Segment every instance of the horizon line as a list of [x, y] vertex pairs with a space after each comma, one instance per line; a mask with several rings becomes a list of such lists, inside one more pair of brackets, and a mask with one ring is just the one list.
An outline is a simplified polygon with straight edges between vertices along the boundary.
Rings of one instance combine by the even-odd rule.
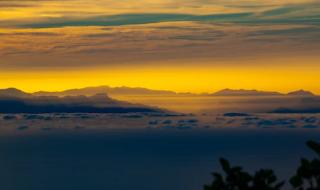
[[240, 88], [222, 88], [222, 89], [210, 92], [189, 92], [191, 91], [184, 92], [180, 92], [172, 90], [160, 89], [155, 89], [146, 87], [134, 86], [135, 87], [129, 86], [124, 86], [126, 85], [119, 86], [99, 85], [95, 86], [88, 86], [82, 87], [68, 88], [54, 91], [48, 90], [41, 90], [41, 89], [34, 91], [29, 91], [21, 88], [15, 87], [8, 87], [0, 88], [0, 90], [14, 89], [27, 93], [32, 94], [40, 92], [56, 93], [71, 90], [79, 90], [87, 88], [97, 88], [101, 87], [118, 88], [125, 88], [138, 89], [142, 89], [154, 91], [165, 91], [177, 94], [188, 94], [197, 95], [214, 94], [220, 92], [224, 90], [245, 91], [254, 91], [259, 92], [274, 93], [278, 93], [282, 95], [288, 95], [288, 94], [293, 92], [302, 91], [309, 92], [316, 96], [318, 96], [318, 94], [313, 92], [312, 90], [307, 90], [302, 88], [294, 90], [290, 90], [285, 92], [280, 92], [276, 90], [262, 90], [258, 89]]

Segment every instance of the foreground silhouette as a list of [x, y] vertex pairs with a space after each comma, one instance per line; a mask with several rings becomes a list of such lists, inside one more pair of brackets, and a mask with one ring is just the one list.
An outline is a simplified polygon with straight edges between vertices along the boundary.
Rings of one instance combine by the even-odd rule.
[[123, 101], [113, 99], [106, 94], [98, 94], [91, 96], [83, 96], [47, 97], [46, 96], [40, 97], [25, 93], [21, 91], [12, 89], [13, 90], [5, 91], [6, 93], [0, 91], [0, 113], [8, 114], [25, 113], [35, 114], [50, 113], [165, 113], [160, 109], [137, 104], [133, 104]]
[[[285, 184], [285, 181], [278, 181], [278, 180], [273, 170], [267, 169], [261, 169], [252, 175], [247, 172], [243, 171], [242, 167], [237, 166], [235, 167], [231, 167], [229, 161], [221, 157], [220, 163], [225, 174], [225, 176], [215, 172], [212, 174], [214, 179], [212, 183], [204, 186], [204, 190], [279, 190], [283, 188]], [[320, 143], [313, 141], [309, 141], [305, 144], [317, 154], [318, 158], [311, 160], [309, 160], [302, 157], [300, 165], [298, 168], [295, 175], [291, 177], [289, 181], [292, 189], [299, 190], [320, 190]]]

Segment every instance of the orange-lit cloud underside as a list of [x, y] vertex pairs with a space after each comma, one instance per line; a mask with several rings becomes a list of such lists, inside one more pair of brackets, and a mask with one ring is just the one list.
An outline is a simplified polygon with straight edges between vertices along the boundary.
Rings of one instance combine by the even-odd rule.
[[320, 3], [312, 0], [298, 0], [292, 1], [282, 0], [272, 1], [256, 0], [231, 2], [226, 0], [209, 0], [201, 1], [183, 0], [178, 2], [171, 0], [144, 1], [84, 0], [63, 1], [57, 0], [44, 1], [0, 0], [0, 80], [0, 88], [15, 87], [29, 91], [46, 90], [59, 90], [98, 85], [147, 87], [154, 89], [165, 89], [183, 92], [209, 92], [225, 88], [242, 88], [279, 91], [284, 92], [302, 88], [320, 93], [320, 53], [320, 24], [319, 19]]

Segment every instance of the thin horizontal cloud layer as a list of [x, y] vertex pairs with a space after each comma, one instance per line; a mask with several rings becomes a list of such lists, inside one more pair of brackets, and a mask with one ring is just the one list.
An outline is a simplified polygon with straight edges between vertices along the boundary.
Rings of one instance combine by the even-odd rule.
[[[144, 24], [164, 22], [172, 22], [187, 21], [227, 23], [248, 24], [310, 24], [319, 25], [320, 21], [320, 17], [318, 13], [320, 10], [320, 3], [314, 2], [290, 4], [265, 4], [257, 3], [250, 5], [256, 8], [244, 8], [242, 7], [234, 9], [229, 7], [227, 3], [224, 6], [222, 2], [213, 3], [205, 1], [201, 3], [203, 6], [207, 4], [221, 7], [216, 9], [211, 9], [209, 7], [206, 11], [197, 11], [201, 5], [195, 6], [191, 10], [179, 10], [175, 11], [168, 6], [164, 6], [162, 3], [154, 4], [159, 6], [153, 11], [143, 11], [139, 9], [123, 9], [116, 10], [110, 6], [103, 6], [98, 10], [92, 8], [92, 12], [82, 12], [81, 6], [78, 7], [78, 15], [72, 13], [72, 9], [68, 11], [54, 11], [49, 9], [44, 5], [42, 12], [35, 11], [37, 18], [32, 20], [32, 10], [29, 17], [25, 16], [21, 18], [11, 18], [0, 21], [0, 25], [4, 27], [35, 28], [50, 28], [74, 26], [115, 26], [139, 24]], [[0, 1], [0, 6], [4, 6], [9, 1]], [[40, 1], [49, 3], [48, 6], [52, 3], [51, 1]], [[55, 6], [63, 5], [56, 2]], [[31, 1], [22, 1], [26, 3]], [[12, 1], [16, 3], [20, 1]], [[157, 13], [149, 13], [151, 12], [159, 12]], [[71, 3], [67, 1], [66, 4]], [[201, 12], [201, 15], [197, 14]]]
[[[302, 62], [307, 65], [304, 72], [309, 74], [303, 74], [306, 87], [313, 81], [314, 72], [319, 71], [320, 49], [320, 4], [318, 0], [240, 0], [236, 1], [224, 0], [156, 0], [152, 1], [140, 0], [28, 0], [0, 0], [0, 77], [3, 86], [8, 85], [10, 81], [25, 81], [24, 75], [29, 72], [29, 80], [37, 80], [43, 72], [53, 71], [57, 72], [85, 70], [103, 71], [111, 75], [117, 70], [127, 74], [119, 78], [115, 77], [108, 77], [122, 83], [124, 77], [129, 76], [134, 69], [151, 68], [155, 80], [142, 79], [136, 83], [130, 83], [135, 78], [129, 77], [126, 82], [138, 86], [158, 81], [165, 89], [167, 84], [162, 84], [163, 78], [173, 69], [178, 72], [180, 68], [192, 71], [196, 68], [211, 68], [213, 72], [220, 69], [228, 74], [230, 68], [238, 68], [251, 71], [254, 76], [258, 71], [254, 70], [252, 65], [257, 66], [267, 67], [277, 71], [280, 66], [281, 74], [292, 70], [291, 65]], [[206, 81], [216, 76], [199, 74], [199, 80], [210, 89], [212, 84], [219, 85], [220, 81], [210, 84]], [[186, 84], [190, 74], [174, 77], [171, 81], [182, 80], [173, 89]], [[221, 76], [221, 85], [237, 75], [233, 73]], [[266, 86], [268, 76], [262, 74], [261, 81]], [[280, 73], [279, 78], [285, 81], [297, 78], [295, 74], [289, 79], [284, 79]], [[166, 68], [169, 72], [157, 73], [160, 68]], [[243, 79], [242, 83], [251, 82], [254, 77], [250, 79]], [[299, 81], [289, 82], [295, 88]], [[187, 82], [195, 86], [199, 86], [193, 80]], [[142, 71], [138, 78], [147, 72]], [[98, 78], [96, 84], [102, 84]], [[128, 85], [127, 83], [119, 84], [114, 82], [118, 85]], [[288, 58], [292, 60], [281, 61]], [[103, 79], [108, 74], [103, 74]], [[220, 71], [214, 74], [219, 75]], [[96, 75], [92, 75], [94, 80]]]
[[24, 24], [17, 26], [28, 28], [52, 28], [72, 26], [120, 26], [124, 25], [145, 24], [164, 22], [192, 21], [206, 21], [229, 22], [235, 22], [244, 20], [249, 19], [254, 14], [250, 13], [237, 13], [233, 14], [224, 14], [202, 15], [178, 14], [129, 14], [105, 16], [92, 17], [84, 19], [60, 18], [62, 19], [52, 19], [48, 21], [23, 25]]
[[[195, 14], [203, 14], [208, 15], [215, 14], [232, 13], [251, 12], [260, 13], [268, 10], [270, 14], [291, 11], [296, 9], [305, 8], [310, 12], [312, 10], [318, 11], [314, 9], [318, 3], [316, 0], [293, 0], [289, 1], [285, 0], [280, 0], [276, 1], [272, 0], [241, 0], [237, 1], [219, 0], [183, 0], [179, 1], [171, 0], [157, 0], [153, 1], [139, 0], [134, 1], [130, 0], [124, 0], [120, 1], [114, 0], [69, 0], [65, 1], [59, 0], [0, 0], [0, 7], [3, 9], [1, 15], [11, 20], [29, 18], [59, 18], [78, 17], [82, 18], [94, 15], [115, 15], [133, 13], [138, 13], [142, 14], [146, 13]], [[12, 9], [15, 5], [17, 9]]]
[[319, 35], [320, 27], [313, 25], [254, 25], [248, 26], [238, 25], [205, 23], [183, 22], [168, 22], [164, 23], [137, 25], [87, 27], [83, 26], [79, 27], [31, 29], [18, 29], [0, 32], [0, 50], [2, 69], [58, 68], [63, 69], [67, 67], [76, 68], [82, 67], [113, 66], [125, 63], [142, 65], [148, 62], [159, 62], [160, 65], [165, 64], [166, 60], [174, 60], [186, 64], [186, 61], [178, 61], [188, 59], [192, 60], [201, 59], [211, 60], [212, 64], [224, 64], [221, 60], [237, 60], [245, 57], [254, 59], [258, 56], [268, 57], [294, 55], [317, 55], [320, 48], [319, 41]]

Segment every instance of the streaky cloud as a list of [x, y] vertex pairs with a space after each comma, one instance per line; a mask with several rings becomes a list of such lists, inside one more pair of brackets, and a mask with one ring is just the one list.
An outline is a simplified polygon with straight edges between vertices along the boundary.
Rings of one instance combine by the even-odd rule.
[[296, 6], [291, 5], [293, 6], [285, 6], [278, 8], [276, 8], [263, 12], [263, 16], [275, 16], [284, 15], [289, 13], [298, 12], [303, 10], [308, 7], [306, 7], [299, 5], [301, 6], [294, 5]]
[[253, 16], [253, 13], [248, 12], [244, 13], [224, 14], [201, 15], [183, 14], [160, 14], [162, 13], [156, 14], [133, 14], [111, 15], [100, 16], [94, 17], [90, 17], [85, 19], [71, 18], [65, 18], [49, 19], [45, 21], [33, 23], [25, 24], [18, 24], [18, 27], [31, 28], [55, 28], [73, 26], [119, 26], [126, 25], [145, 24], [165, 22], [188, 21], [220, 21], [220, 22], [224, 21], [228, 22], [229, 21], [235, 21], [239, 20]]
[[[169, 22], [207, 22], [218, 23], [249, 24], [259, 25], [264, 24], [299, 24], [320, 25], [320, 14], [315, 14], [305, 15], [304, 11], [299, 7], [285, 7], [283, 8], [275, 9], [259, 14], [252, 12], [233, 13], [223, 14], [196, 15], [192, 14], [166, 14], [160, 13], [130, 14], [108, 15], [97, 16], [84, 18], [70, 17], [52, 18], [39, 21], [25, 22], [17, 22], [14, 26], [21, 28], [51, 28], [72, 27], [95, 26], [113, 26], [136, 25]], [[5, 25], [11, 23], [1, 23]], [[293, 12], [297, 12], [297, 14], [292, 14]], [[288, 14], [291, 16], [286, 16]]]
[[305, 27], [291, 28], [287, 29], [269, 30], [260, 30], [253, 33], [250, 33], [250, 35], [291, 35], [289, 34], [296, 35], [300, 34], [304, 35], [312, 33], [319, 33], [320, 29], [319, 27], [312, 26], [310, 27]]

